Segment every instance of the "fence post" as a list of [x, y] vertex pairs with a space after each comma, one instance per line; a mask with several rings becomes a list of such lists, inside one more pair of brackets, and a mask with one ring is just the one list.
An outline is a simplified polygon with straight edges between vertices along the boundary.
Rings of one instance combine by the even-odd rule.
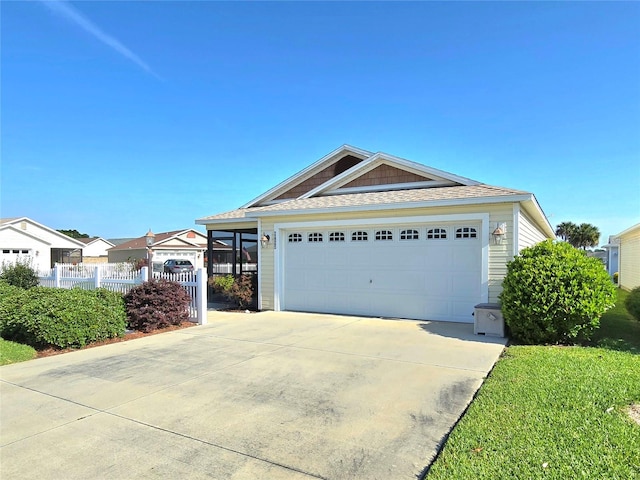
[[101, 287], [101, 270], [99, 266], [96, 266], [94, 270], [94, 285], [96, 289]]
[[56, 288], [60, 288], [61, 283], [60, 279], [61, 279], [60, 269], [61, 267], [60, 265], [56, 263], [54, 267], [53, 276], [54, 274], [54, 287]]
[[148, 281], [150, 280], [149, 275], [150, 277], [149, 267], [145, 266], [143, 266], [140, 271], [140, 276], [142, 281]]
[[202, 325], [207, 324], [207, 276], [204, 268], [198, 268], [196, 275], [196, 300], [197, 318], [198, 324]]

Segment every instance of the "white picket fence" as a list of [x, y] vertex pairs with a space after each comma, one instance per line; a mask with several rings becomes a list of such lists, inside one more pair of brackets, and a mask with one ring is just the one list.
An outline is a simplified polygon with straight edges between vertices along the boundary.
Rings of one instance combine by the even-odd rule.
[[[144, 267], [140, 270], [134, 270], [128, 262], [118, 264], [80, 264], [76, 265], [66, 264], [57, 264], [48, 272], [39, 272], [40, 286], [59, 288], [78, 288], [90, 290], [100, 288], [125, 294], [135, 286], [148, 280], [148, 268]], [[153, 272], [153, 278], [163, 278], [178, 282], [189, 293], [191, 300], [189, 307], [190, 319], [200, 324], [207, 324], [207, 278], [205, 269], [200, 269], [191, 273], [172, 274]]]
[[[212, 265], [213, 273], [218, 274], [229, 274], [233, 273], [233, 264], [229, 263], [215, 263]], [[242, 271], [245, 272], [257, 271], [257, 263], [242, 263]], [[234, 273], [240, 274], [240, 264], [236, 264], [236, 272]]]

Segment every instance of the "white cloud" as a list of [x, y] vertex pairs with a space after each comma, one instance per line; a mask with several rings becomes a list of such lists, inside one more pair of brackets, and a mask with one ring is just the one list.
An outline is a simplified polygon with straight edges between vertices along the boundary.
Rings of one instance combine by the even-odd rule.
[[111, 48], [121, 55], [130, 60], [149, 73], [159, 78], [157, 74], [139, 57], [119, 41], [115, 38], [105, 33], [96, 25], [73, 6], [65, 0], [41, 0], [42, 3], [55, 13], [60, 15], [64, 18], [83, 29], [95, 38]]

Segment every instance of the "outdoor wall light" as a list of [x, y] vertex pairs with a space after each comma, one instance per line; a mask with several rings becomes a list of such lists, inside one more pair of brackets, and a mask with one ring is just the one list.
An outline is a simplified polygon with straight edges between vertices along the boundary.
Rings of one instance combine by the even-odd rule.
[[495, 244], [502, 244], [504, 237], [505, 239], [506, 233], [506, 224], [504, 223], [500, 223], [502, 224], [498, 224], [496, 229], [492, 232], [492, 236]]
[[269, 245], [271, 237], [267, 234], [263, 234], [260, 241], [261, 243], [262, 248], [266, 248]]

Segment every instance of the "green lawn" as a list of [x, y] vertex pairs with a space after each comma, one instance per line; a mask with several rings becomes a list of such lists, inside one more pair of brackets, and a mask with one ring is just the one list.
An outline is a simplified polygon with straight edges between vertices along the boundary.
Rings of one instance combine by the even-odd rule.
[[640, 427], [626, 414], [630, 404], [640, 403], [640, 323], [630, 317], [621, 304], [626, 294], [622, 291], [617, 307], [608, 312], [603, 318], [596, 342], [605, 347], [514, 346], [507, 348], [467, 412], [454, 429], [439, 457], [426, 475], [426, 479], [575, 479], [640, 479]]
[[5, 340], [0, 337], [0, 365], [4, 365], [32, 359], [36, 357], [36, 350], [29, 346]]
[[624, 302], [629, 293], [618, 288], [618, 298], [615, 307], [605, 313], [601, 319], [601, 326], [594, 336], [593, 340], [597, 345], [640, 353], [640, 322], [636, 320], [628, 313], [624, 307]]

